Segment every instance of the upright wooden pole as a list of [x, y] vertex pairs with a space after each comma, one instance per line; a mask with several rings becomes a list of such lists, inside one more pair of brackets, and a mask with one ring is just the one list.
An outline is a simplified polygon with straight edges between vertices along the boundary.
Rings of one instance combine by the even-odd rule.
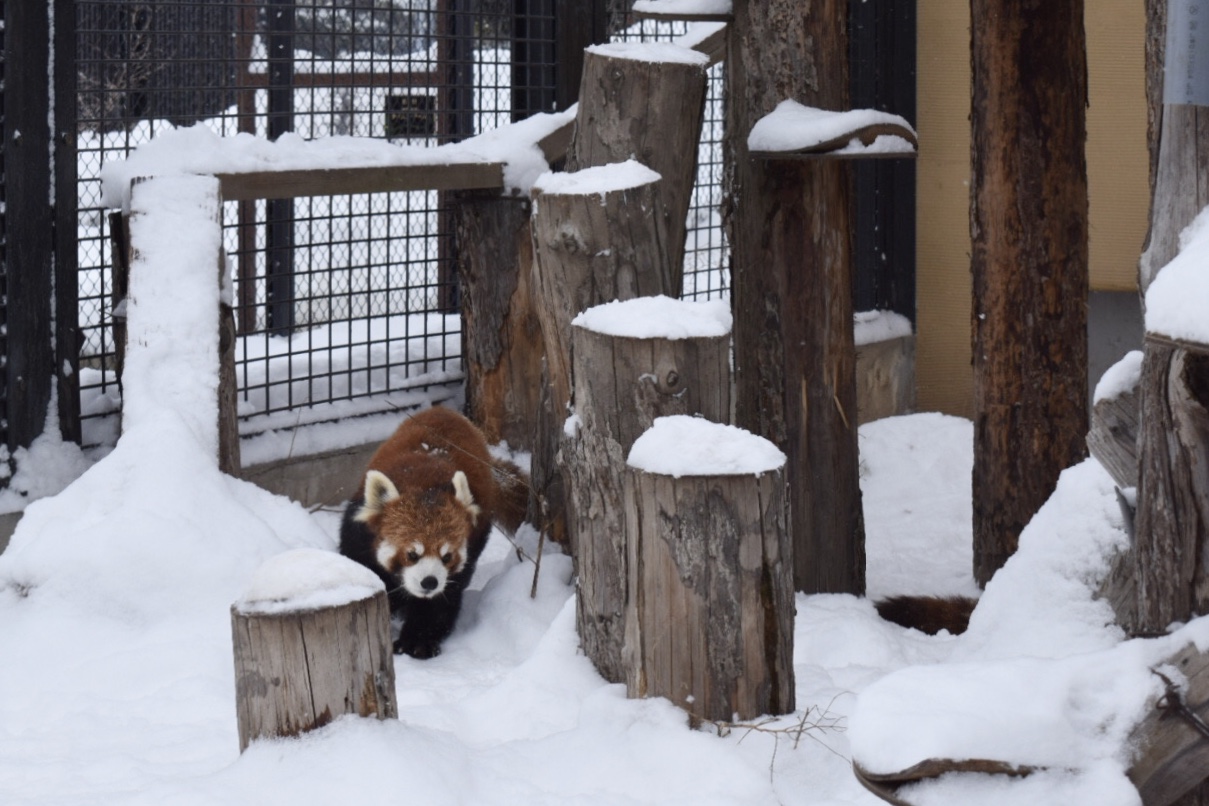
[[643, 296], [668, 295], [671, 272], [663, 217], [656, 215], [658, 175], [634, 162], [586, 169], [572, 174], [553, 174], [533, 187], [534, 207], [531, 223], [534, 251], [534, 289], [545, 352], [543, 396], [538, 412], [532, 459], [530, 521], [548, 526], [554, 540], [567, 542], [565, 487], [557, 466], [558, 439], [568, 415], [571, 401], [570, 322], [578, 313], [601, 303]]
[[821, 109], [841, 110], [847, 107], [847, 0], [819, 0], [806, 4], [790, 0], [736, 0], [727, 61], [727, 219], [733, 258], [734, 353], [736, 392], [736, 424], [771, 440], [786, 453], [797, 588], [805, 592], [865, 592], [864, 524], [859, 490], [849, 202], [849, 170], [842, 161], [763, 162], [750, 159], [746, 139], [754, 123], [788, 98]]
[[536, 415], [541, 387], [542, 336], [532, 285], [533, 250], [529, 219], [531, 206], [529, 200], [485, 192], [464, 192], [456, 194], [453, 215], [455, 221], [466, 371], [467, 415], [483, 430], [489, 442], [507, 441], [512, 449], [531, 450], [537, 425]]
[[650, 43], [643, 45], [603, 45], [589, 48], [584, 55], [583, 76], [575, 132], [567, 158], [567, 170], [572, 171], [634, 159], [660, 174], [663, 180], [660, 186], [657, 213], [664, 218], [672, 277], [669, 296], [680, 296], [687, 217], [695, 177], [704, 110], [708, 57], [695, 51], [663, 44]]
[[984, 585], [1015, 550], [1020, 532], [1053, 491], [1060, 471], [1083, 458], [1088, 424], [1086, 380], [1088, 264], [1087, 227], [1088, 196], [1084, 150], [1087, 88], [1082, 2], [1024, 4], [1011, 0], [972, 0], [973, 95], [971, 217], [973, 287], [973, 351], [975, 403], [975, 456], [973, 478], [975, 580]]

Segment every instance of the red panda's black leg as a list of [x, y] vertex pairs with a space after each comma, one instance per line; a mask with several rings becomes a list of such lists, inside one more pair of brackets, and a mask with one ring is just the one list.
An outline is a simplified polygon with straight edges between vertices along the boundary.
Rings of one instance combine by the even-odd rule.
[[402, 609], [403, 622], [400, 634], [393, 647], [395, 654], [405, 654], [418, 659], [432, 658], [440, 653], [442, 643], [452, 631], [461, 607], [462, 597], [462, 586], [450, 584], [440, 596], [430, 599], [408, 598]]

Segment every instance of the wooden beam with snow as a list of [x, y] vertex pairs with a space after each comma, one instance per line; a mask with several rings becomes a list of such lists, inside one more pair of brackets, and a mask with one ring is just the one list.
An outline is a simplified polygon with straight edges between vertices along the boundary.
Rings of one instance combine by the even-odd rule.
[[494, 162], [456, 162], [445, 164], [373, 166], [218, 173], [224, 201], [237, 201], [259, 199], [426, 190], [503, 189], [503, 164]]
[[839, 112], [807, 107], [792, 101], [784, 101], [771, 113], [760, 119], [752, 128], [748, 141], [749, 153], [753, 158], [766, 160], [823, 159], [913, 159], [917, 156], [918, 142], [914, 129], [900, 116], [874, 110], [852, 110]]

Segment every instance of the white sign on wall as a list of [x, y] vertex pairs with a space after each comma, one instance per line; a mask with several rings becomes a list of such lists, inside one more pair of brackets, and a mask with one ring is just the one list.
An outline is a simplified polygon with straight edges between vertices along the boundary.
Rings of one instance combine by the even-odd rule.
[[1163, 103], [1170, 104], [1209, 106], [1209, 0], [1169, 0], [1167, 14], [1166, 48]]

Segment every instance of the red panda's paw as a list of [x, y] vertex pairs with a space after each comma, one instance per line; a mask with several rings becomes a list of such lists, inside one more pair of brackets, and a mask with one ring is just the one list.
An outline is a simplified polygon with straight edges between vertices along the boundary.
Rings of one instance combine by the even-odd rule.
[[441, 648], [439, 642], [420, 639], [413, 636], [402, 635], [393, 642], [393, 654], [405, 654], [414, 658], [423, 660], [435, 657], [441, 653]]

